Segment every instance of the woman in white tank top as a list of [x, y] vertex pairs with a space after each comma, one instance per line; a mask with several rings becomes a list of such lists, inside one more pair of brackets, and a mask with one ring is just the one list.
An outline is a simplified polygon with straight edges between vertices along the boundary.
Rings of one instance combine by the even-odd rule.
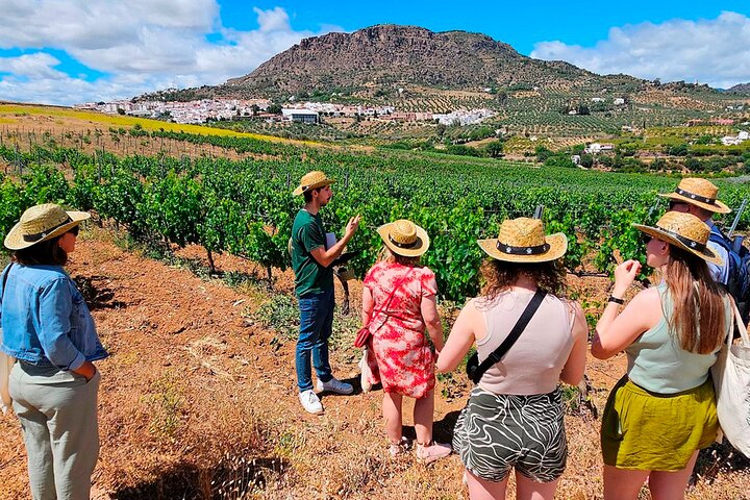
[[502, 222], [498, 239], [478, 241], [480, 246], [490, 257], [481, 268], [484, 284], [481, 296], [468, 302], [461, 312], [437, 361], [437, 371], [444, 372], [454, 370], [472, 346], [476, 345], [480, 361], [485, 359], [504, 341], [539, 288], [547, 294], [518, 339], [501, 360], [486, 371], [472, 393], [466, 408], [462, 411], [455, 428], [453, 444], [466, 468], [466, 478], [471, 499], [503, 499], [511, 469], [516, 469], [517, 495], [519, 499], [552, 499], [559, 479], [565, 468], [567, 452], [559, 381], [577, 385], [584, 373], [588, 333], [583, 313], [578, 303], [559, 298], [564, 288], [565, 271], [559, 262], [567, 247], [567, 239], [563, 233], [545, 236], [541, 220], [521, 218]]

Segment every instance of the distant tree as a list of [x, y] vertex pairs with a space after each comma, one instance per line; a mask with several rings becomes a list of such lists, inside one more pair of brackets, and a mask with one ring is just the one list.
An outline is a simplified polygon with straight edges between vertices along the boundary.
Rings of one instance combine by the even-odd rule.
[[591, 168], [594, 164], [594, 159], [593, 155], [587, 154], [583, 154], [581, 155], [580, 156], [579, 165], [585, 168]]
[[590, 111], [588, 106], [584, 104], [580, 104], [577, 108], [577, 114], [580, 115], [590, 115]]
[[252, 117], [253, 116], [258, 116], [256, 115], [260, 112], [260, 108], [257, 104], [253, 104], [250, 108]]
[[282, 110], [282, 106], [278, 104], [272, 104], [267, 107], [267, 112], [273, 114], [281, 114]]
[[503, 142], [499, 140], [495, 140], [497, 141], [493, 141], [486, 145], [485, 150], [487, 155], [492, 158], [499, 158], [503, 156], [504, 146]]

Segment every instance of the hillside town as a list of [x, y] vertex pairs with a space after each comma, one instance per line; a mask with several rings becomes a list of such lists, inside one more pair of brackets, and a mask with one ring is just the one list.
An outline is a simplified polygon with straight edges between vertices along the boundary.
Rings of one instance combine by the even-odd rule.
[[354, 118], [376, 118], [381, 120], [409, 122], [424, 121], [436, 121], [441, 124], [466, 126], [479, 123], [488, 118], [494, 116], [495, 112], [489, 109], [458, 109], [448, 113], [433, 113], [429, 111], [403, 111], [388, 105], [374, 106], [313, 102], [298, 102], [291, 106], [279, 106], [266, 99], [205, 99], [185, 102], [148, 100], [144, 101], [121, 100], [108, 102], [86, 103], [75, 105], [77, 109], [93, 110], [109, 114], [118, 114], [138, 117], [159, 119], [184, 124], [197, 124], [215, 121], [258, 119], [269, 121], [285, 121], [307, 123], [320, 123], [323, 119], [343, 117]]

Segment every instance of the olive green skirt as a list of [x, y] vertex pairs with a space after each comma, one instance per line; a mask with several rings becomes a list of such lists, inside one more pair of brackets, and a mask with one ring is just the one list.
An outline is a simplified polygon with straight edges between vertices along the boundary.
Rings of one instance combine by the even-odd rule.
[[710, 378], [699, 387], [671, 395], [661, 395], [649, 392], [633, 383], [625, 376], [615, 386], [610, 394], [603, 415], [601, 433], [601, 445], [605, 464], [623, 469], [663, 471], [674, 471], [685, 469], [694, 451], [710, 446], [715, 439], [719, 427], [713, 386]]

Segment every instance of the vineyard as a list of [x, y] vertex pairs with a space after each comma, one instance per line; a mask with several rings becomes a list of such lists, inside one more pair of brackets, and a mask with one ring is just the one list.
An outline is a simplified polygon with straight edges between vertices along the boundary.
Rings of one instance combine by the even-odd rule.
[[[25, 144], [2, 143], [0, 151], [4, 169], [0, 191], [0, 232], [3, 237], [27, 206], [51, 200], [84, 210], [91, 210], [125, 228], [136, 238], [182, 246], [195, 243], [206, 249], [210, 263], [216, 253], [229, 253], [259, 263], [271, 273], [288, 266], [287, 244], [293, 219], [302, 202], [290, 195], [300, 177], [309, 170], [320, 169], [337, 179], [333, 201], [322, 213], [329, 229], [340, 232], [351, 215], [362, 214], [363, 224], [349, 248], [363, 250], [362, 257], [352, 265], [358, 277], [373, 263], [380, 244], [375, 228], [386, 222], [405, 217], [426, 228], [434, 243], [424, 262], [435, 270], [443, 298], [459, 301], [478, 292], [478, 267], [482, 256], [474, 240], [496, 236], [499, 222], [506, 217], [529, 216], [539, 203], [546, 207], [544, 217], [549, 231], [564, 231], [571, 244], [564, 264], [573, 273], [605, 273], [612, 269], [614, 248], [627, 258], [642, 256], [641, 244], [630, 222], [654, 222], [667, 205], [655, 193], [673, 190], [676, 178], [591, 172], [551, 167], [532, 167], [527, 163], [451, 156], [442, 154], [378, 150], [368, 154], [269, 142], [255, 139], [140, 130], [136, 134], [146, 140], [169, 139], [188, 148], [212, 147], [250, 156], [236, 160], [215, 157], [120, 155], [102, 149], [90, 154], [76, 147], [64, 147], [52, 141]], [[736, 208], [747, 193], [745, 186], [717, 181], [721, 187], [721, 199]], [[750, 213], [744, 213], [739, 229], [750, 227]]]

